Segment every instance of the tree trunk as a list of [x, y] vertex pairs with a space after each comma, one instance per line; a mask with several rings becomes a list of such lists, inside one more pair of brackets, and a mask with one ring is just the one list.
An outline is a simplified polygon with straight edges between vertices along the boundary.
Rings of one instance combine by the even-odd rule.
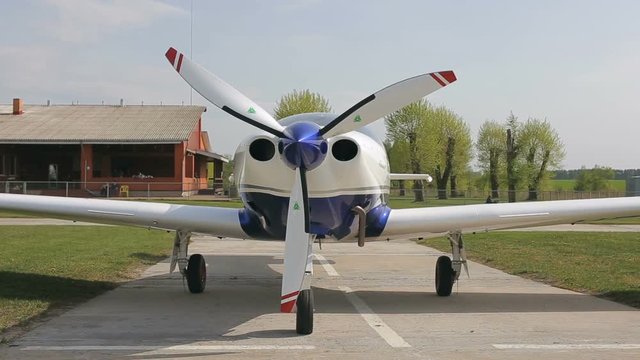
[[459, 196], [458, 192], [457, 191], [457, 175], [451, 175], [450, 180], [450, 196], [453, 198], [455, 198]]
[[424, 202], [424, 195], [422, 183], [422, 180], [414, 180], [413, 186], [414, 192], [414, 202]]
[[[550, 151], [546, 150], [544, 155], [542, 161], [541, 165], [534, 179], [533, 179], [528, 187], [529, 193], [528, 200], [533, 201], [538, 200], [538, 191], [546, 170], [547, 165], [550, 155]], [[530, 156], [532, 158], [531, 153]]]
[[517, 155], [518, 150], [515, 144], [511, 129], [507, 129], [507, 150], [506, 154], [507, 170], [508, 200], [510, 202], [516, 202], [516, 192], [517, 178], [515, 172], [515, 162]]
[[[409, 146], [411, 166], [412, 171], [414, 174], [418, 174], [421, 172], [421, 168], [417, 152], [417, 147], [416, 134], [412, 132], [409, 136]], [[422, 182], [421, 180], [415, 180], [413, 184], [414, 196], [414, 202], [423, 202], [424, 198]]]
[[491, 149], [489, 159], [489, 176], [491, 191], [491, 197], [494, 199], [499, 199], [499, 189], [498, 166], [498, 156], [496, 151], [492, 150]]
[[447, 199], [447, 184], [452, 171], [452, 167], [453, 157], [455, 146], [455, 139], [449, 136], [447, 144], [447, 148], [445, 156], [445, 167], [442, 172], [439, 164], [436, 168], [436, 183], [438, 190], [438, 199]]
[[438, 199], [447, 199], [446, 187], [446, 183], [444, 179], [444, 177], [440, 168], [440, 165], [437, 165], [435, 171], [435, 176], [437, 191]]
[[526, 162], [528, 171], [527, 172], [527, 184], [528, 194], [527, 201], [537, 200], [537, 194], [535, 184], [535, 179], [531, 178], [530, 173], [531, 169], [533, 169], [533, 165], [535, 160], [535, 156], [536, 148], [530, 148], [528, 153], [526, 156]]

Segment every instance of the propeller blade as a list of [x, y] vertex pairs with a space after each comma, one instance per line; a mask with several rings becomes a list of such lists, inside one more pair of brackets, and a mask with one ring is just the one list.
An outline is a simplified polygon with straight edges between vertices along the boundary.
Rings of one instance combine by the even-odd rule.
[[320, 136], [326, 138], [352, 131], [369, 124], [409, 104], [419, 100], [431, 93], [457, 80], [452, 70], [425, 74], [404, 80], [389, 86], [367, 97], [340, 115], [335, 119], [320, 130]]
[[289, 202], [285, 242], [284, 265], [284, 270], [282, 282], [281, 301], [281, 312], [288, 313], [294, 311], [295, 306], [298, 295], [303, 285], [304, 274], [311, 255], [309, 244], [311, 240], [311, 236], [308, 232], [308, 226], [309, 219], [305, 169], [297, 168], [294, 183]]
[[197, 64], [188, 59], [185, 55], [172, 47], [168, 49], [165, 55], [174, 68], [193, 89], [219, 108], [235, 117], [256, 127], [279, 137], [284, 137], [283, 133], [284, 127], [277, 122], [272, 116], [254, 102], [218, 77]]

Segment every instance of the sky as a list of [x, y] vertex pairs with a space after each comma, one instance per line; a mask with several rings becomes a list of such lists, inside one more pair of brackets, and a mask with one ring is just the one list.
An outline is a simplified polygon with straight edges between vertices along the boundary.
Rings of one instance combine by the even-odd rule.
[[[121, 97], [126, 104], [201, 104], [207, 106], [202, 127], [210, 133], [214, 152], [231, 155], [242, 139], [259, 131], [231, 117], [193, 92], [168, 63], [163, 55], [171, 45], [222, 78], [270, 112], [281, 96], [294, 90], [310, 89], [325, 96], [338, 114], [370, 94], [393, 83], [422, 73], [452, 69], [459, 81], [426, 97], [432, 104], [448, 106], [469, 124], [474, 138], [484, 120], [504, 121], [511, 112], [524, 122], [529, 118], [547, 119], [558, 132], [567, 152], [561, 167], [569, 169], [598, 165], [616, 168], [640, 168], [640, 21], [640, 1], [527, 1], [329, 0], [214, 1], [204, 0], [17, 0], [0, 2], [0, 103], [9, 104], [14, 97], [24, 98], [26, 104], [72, 104], [119, 104]], [[385, 136], [384, 121], [371, 125], [381, 138]]]

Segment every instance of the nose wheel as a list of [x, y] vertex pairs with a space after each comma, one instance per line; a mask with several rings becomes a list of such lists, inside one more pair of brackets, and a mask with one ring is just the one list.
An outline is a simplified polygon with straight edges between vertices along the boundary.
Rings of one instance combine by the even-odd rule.
[[311, 334], [313, 331], [313, 315], [314, 301], [313, 294], [311, 289], [305, 289], [307, 290], [302, 290], [298, 296], [296, 304], [297, 308], [296, 317], [296, 333], [304, 335]]

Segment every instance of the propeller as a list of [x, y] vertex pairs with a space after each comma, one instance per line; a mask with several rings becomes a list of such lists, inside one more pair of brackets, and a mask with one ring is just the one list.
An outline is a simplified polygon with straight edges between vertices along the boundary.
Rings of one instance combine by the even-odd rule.
[[239, 119], [256, 127], [279, 137], [283, 137], [282, 131], [285, 129], [268, 113], [254, 102], [218, 77], [192, 61], [172, 47], [168, 49], [165, 55], [174, 68], [192, 88], [205, 98], [222, 110]]
[[367, 97], [340, 115], [321, 130], [320, 135], [324, 137], [330, 137], [352, 131], [369, 124], [411, 103], [419, 100], [431, 93], [455, 81], [456, 77], [452, 70], [425, 74], [403, 80], [387, 87]]
[[193, 89], [222, 110], [237, 118], [279, 138], [278, 150], [284, 163], [295, 171], [295, 178], [289, 202], [286, 228], [284, 270], [282, 285], [281, 312], [290, 312], [294, 310], [297, 297], [303, 285], [304, 275], [312, 255], [310, 244], [313, 238], [309, 228], [309, 204], [306, 174], [320, 165], [325, 158], [328, 151], [327, 138], [349, 132], [371, 123], [386, 115], [422, 98], [436, 90], [456, 81], [453, 71], [447, 71], [424, 74], [404, 80], [383, 89], [363, 99], [322, 128], [317, 124], [309, 122], [296, 122], [284, 128], [268, 113], [247, 97], [215, 75], [190, 60], [173, 48], [169, 48], [165, 55], [174, 68]]
[[303, 168], [296, 168], [296, 176], [289, 201], [285, 242], [284, 265], [284, 271], [282, 283], [281, 300], [281, 312], [290, 312], [294, 311], [297, 298], [302, 288], [306, 266], [310, 256], [311, 256], [309, 242], [313, 239], [309, 233], [309, 220], [308, 193], [306, 187], [306, 170]]

